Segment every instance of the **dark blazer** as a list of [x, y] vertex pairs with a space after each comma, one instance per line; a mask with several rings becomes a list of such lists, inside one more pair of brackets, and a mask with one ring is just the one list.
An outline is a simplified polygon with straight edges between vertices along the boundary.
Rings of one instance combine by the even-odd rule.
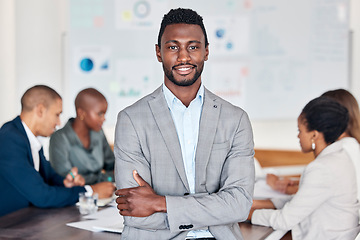
[[0, 216], [31, 205], [42, 208], [61, 207], [74, 204], [78, 201], [78, 192], [85, 192], [85, 187], [80, 187], [66, 188], [63, 184], [63, 178], [54, 171], [45, 157], [41, 149], [40, 153], [40, 166], [39, 173], [35, 170], [29, 141], [19, 116], [13, 120], [4, 124], [0, 130], [0, 187], [1, 191], [0, 204]]

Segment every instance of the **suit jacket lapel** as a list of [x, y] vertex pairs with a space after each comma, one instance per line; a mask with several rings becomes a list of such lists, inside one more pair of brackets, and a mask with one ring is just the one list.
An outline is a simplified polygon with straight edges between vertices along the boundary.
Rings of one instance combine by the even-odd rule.
[[21, 120], [20, 116], [18, 116], [14, 119], [14, 123], [15, 125], [23, 136], [25, 139], [26, 137], [27, 145], [27, 151], [29, 156], [28, 160], [29, 159], [30, 164], [34, 167], [34, 163], [32, 155], [30, 142], [28, 137], [27, 136], [26, 132]]
[[164, 96], [162, 92], [162, 88], [160, 87], [153, 93], [154, 99], [149, 101], [149, 105], [153, 114], [154, 118], [161, 133], [175, 166], [182, 181], [187, 190], [190, 191], [186, 176], [181, 150], [180, 144], [178, 140], [178, 136], [176, 130], [173, 120]]
[[206, 89], [205, 89], [203, 109], [202, 112], [200, 122], [198, 141], [195, 159], [196, 171], [196, 192], [202, 192], [206, 191], [205, 187], [206, 179], [206, 169], [209, 159], [217, 127], [219, 119], [221, 108], [221, 104], [216, 102], [216, 96]]

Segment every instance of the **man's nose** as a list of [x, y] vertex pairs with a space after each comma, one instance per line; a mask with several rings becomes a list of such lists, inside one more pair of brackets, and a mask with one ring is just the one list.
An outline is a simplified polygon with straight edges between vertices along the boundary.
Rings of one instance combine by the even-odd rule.
[[186, 63], [187, 62], [190, 60], [190, 56], [188, 50], [185, 48], [180, 48], [178, 56], [178, 62]]

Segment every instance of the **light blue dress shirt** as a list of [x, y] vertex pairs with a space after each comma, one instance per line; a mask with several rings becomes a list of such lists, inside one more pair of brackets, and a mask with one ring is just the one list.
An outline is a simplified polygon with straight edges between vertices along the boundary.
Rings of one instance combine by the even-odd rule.
[[[198, 139], [200, 120], [203, 105], [204, 93], [204, 88], [202, 84], [199, 89], [196, 96], [187, 107], [163, 84], [163, 92], [174, 122], [181, 147], [181, 150], [186, 174], [191, 194], [195, 194], [195, 157]], [[197, 238], [204, 237], [213, 237], [208, 230], [196, 230], [194, 231], [190, 231], [187, 237]]]

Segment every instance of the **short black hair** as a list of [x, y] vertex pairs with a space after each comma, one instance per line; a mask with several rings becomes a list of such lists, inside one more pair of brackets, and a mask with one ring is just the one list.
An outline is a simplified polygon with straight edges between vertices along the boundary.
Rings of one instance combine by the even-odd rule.
[[321, 96], [310, 101], [303, 109], [300, 115], [300, 119], [303, 120], [309, 131], [316, 130], [319, 132], [323, 133], [325, 141], [328, 144], [335, 142], [339, 137], [346, 129], [348, 124], [349, 118], [348, 110], [338, 102], [328, 97]]
[[34, 107], [35, 107], [39, 104], [43, 104], [47, 109], [52, 103], [52, 102], [58, 99], [62, 99], [61, 97], [55, 90], [48, 86], [44, 85], [36, 85], [26, 90], [21, 99], [21, 109], [23, 112], [27, 112], [32, 111]]
[[158, 36], [158, 45], [160, 49], [161, 47], [161, 38], [163, 34], [165, 29], [168, 25], [181, 23], [199, 25], [201, 28], [203, 32], [205, 39], [205, 46], [208, 46], [208, 40], [204, 24], [203, 23], [203, 18], [195, 11], [190, 9], [178, 8], [176, 9], [172, 9], [166, 14], [164, 16], [162, 20], [161, 25]]

